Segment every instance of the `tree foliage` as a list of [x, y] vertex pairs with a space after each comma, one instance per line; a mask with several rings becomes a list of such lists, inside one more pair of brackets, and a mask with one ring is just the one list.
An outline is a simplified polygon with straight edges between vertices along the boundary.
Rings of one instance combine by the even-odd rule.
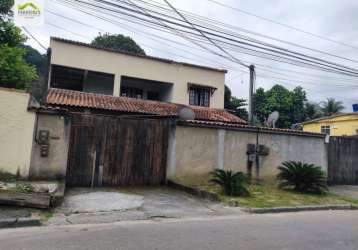
[[11, 47], [4, 45], [0, 45], [0, 86], [9, 87], [15, 87], [21, 89], [29, 88], [31, 84], [37, 77], [36, 71], [34, 67], [26, 64], [23, 59], [25, 52], [24, 48], [15, 47]]
[[230, 112], [243, 119], [246, 120], [248, 119], [248, 112], [246, 108], [247, 104], [245, 99], [235, 98], [237, 97], [233, 96], [229, 87], [225, 85], [224, 104], [224, 108], [230, 111]]
[[20, 47], [22, 43], [26, 41], [26, 38], [21, 34], [21, 30], [12, 23], [11, 20], [7, 20], [7, 16], [11, 14], [10, 9], [14, 2], [6, 0], [0, 3], [0, 54], [0, 86], [10, 87], [14, 87], [22, 89], [30, 86], [32, 82], [37, 79], [37, 74], [35, 68], [25, 63], [24, 59], [25, 53], [25, 49]]
[[145, 55], [145, 51], [131, 38], [127, 36], [124, 36], [120, 34], [116, 34], [114, 35], [106, 33], [107, 34], [100, 34], [95, 38], [94, 39], [91, 44], [94, 45], [102, 47], [120, 50], [132, 53], [141, 55]]
[[47, 55], [45, 54], [43, 55], [41, 54], [35, 49], [30, 46], [26, 45], [21, 45], [21, 47], [25, 49], [25, 51], [24, 60], [27, 64], [32, 65], [35, 67], [38, 74], [43, 76], [46, 72]]
[[1, 0], [0, 3], [0, 18], [2, 19], [4, 18], [10, 14], [11, 14], [11, 8], [14, 4], [14, 0]]
[[321, 107], [316, 103], [311, 102], [307, 102], [305, 105], [305, 110], [306, 120], [310, 120], [320, 118], [322, 116], [323, 116], [321, 109]]
[[277, 177], [280, 182], [279, 187], [282, 188], [288, 188], [292, 187], [295, 191], [307, 193], [323, 193], [328, 190], [327, 186], [327, 182], [325, 174], [322, 170], [321, 167], [310, 164], [299, 162], [292, 161], [282, 162], [282, 165], [278, 167], [279, 171]]
[[339, 113], [344, 110], [345, 107], [344, 107], [342, 102], [341, 101], [337, 101], [333, 98], [327, 98], [327, 100], [322, 103], [322, 105], [321, 109], [324, 116], [330, 116]]
[[292, 91], [291, 91], [280, 85], [276, 85], [266, 92], [263, 88], [259, 88], [256, 92], [254, 96], [254, 112], [256, 120], [260, 124], [264, 124], [265, 119], [274, 111], [278, 111], [280, 116], [276, 124], [277, 127], [282, 128], [290, 128], [292, 124], [303, 122], [305, 119], [305, 103], [307, 100], [305, 91], [301, 87], [297, 87]]

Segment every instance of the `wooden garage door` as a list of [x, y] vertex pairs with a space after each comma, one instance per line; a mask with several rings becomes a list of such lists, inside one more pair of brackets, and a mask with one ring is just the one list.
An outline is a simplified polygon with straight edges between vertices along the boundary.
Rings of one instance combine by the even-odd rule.
[[168, 137], [169, 121], [165, 119], [153, 119], [123, 118], [111, 116], [89, 115], [74, 115], [72, 121], [68, 168], [66, 181], [68, 186], [115, 186], [138, 185], [146, 185], [159, 184], [165, 182], [166, 170], [166, 156], [168, 141]]

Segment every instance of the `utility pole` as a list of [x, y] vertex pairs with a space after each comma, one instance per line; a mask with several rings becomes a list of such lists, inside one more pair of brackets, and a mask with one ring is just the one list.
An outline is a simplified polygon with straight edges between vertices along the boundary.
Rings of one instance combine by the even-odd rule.
[[255, 71], [255, 67], [254, 65], [250, 65], [249, 67], [250, 73], [250, 79], [249, 96], [249, 123], [250, 125], [254, 125], [254, 113], [253, 104], [254, 86]]

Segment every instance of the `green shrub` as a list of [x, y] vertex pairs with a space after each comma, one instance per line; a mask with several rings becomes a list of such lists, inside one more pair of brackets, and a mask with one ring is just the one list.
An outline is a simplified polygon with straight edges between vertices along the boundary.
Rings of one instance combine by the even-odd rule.
[[232, 196], [247, 196], [249, 195], [249, 191], [246, 187], [247, 182], [247, 178], [245, 174], [241, 172], [234, 172], [231, 170], [227, 170], [215, 169], [215, 170], [211, 172], [211, 174], [212, 178], [211, 178], [210, 182], [221, 186], [222, 190], [225, 195]]
[[0, 170], [0, 181], [7, 182], [13, 182], [17, 181], [18, 178], [17, 175], [7, 172], [1, 169]]
[[282, 163], [282, 165], [278, 167], [279, 171], [280, 171], [277, 177], [280, 182], [279, 187], [282, 188], [288, 188], [292, 187], [296, 191], [306, 193], [315, 193], [320, 194], [324, 193], [328, 191], [325, 173], [322, 170], [320, 166], [315, 166], [314, 164], [310, 164], [299, 162], [291, 161], [287, 161]]
[[32, 193], [34, 192], [34, 188], [29, 184], [23, 183], [16, 183], [15, 191], [17, 192], [24, 193]]

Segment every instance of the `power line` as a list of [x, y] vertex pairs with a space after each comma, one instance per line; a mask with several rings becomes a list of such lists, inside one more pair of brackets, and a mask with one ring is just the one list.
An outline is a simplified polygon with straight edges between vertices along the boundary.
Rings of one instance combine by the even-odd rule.
[[[225, 23], [215, 19], [207, 18], [209, 17], [200, 16], [191, 12], [183, 10], [180, 10], [181, 13], [185, 13], [188, 18], [192, 20], [201, 22], [205, 26], [211, 25], [211, 27], [220, 28], [220, 26], [246, 33], [262, 37], [282, 43], [283, 43], [300, 48], [327, 55], [333, 57], [352, 62], [358, 63], [358, 61], [353, 59], [334, 54], [317, 49], [308, 47], [306, 46], [276, 38], [271, 36], [248, 30], [241, 27], [236, 26]], [[147, 5], [156, 7], [168, 13], [168, 10], [161, 6], [165, 6], [165, 5], [155, 1], [151, 1], [152, 3], [142, 0], [135, 0], [135, 1], [144, 3]], [[248, 38], [250, 37], [240, 35], [239, 36]], [[231, 31], [225, 30], [227, 33]], [[153, 4], [153, 2], [156, 3], [157, 4]]]
[[151, 15], [146, 9], [139, 6], [135, 4], [130, 0], [126, 0], [131, 3], [137, 8], [141, 10], [141, 13], [144, 13], [144, 15], [148, 16], [155, 20], [159, 20], [159, 22], [163, 24], [166, 27], [170, 29], [180, 36], [194, 44], [202, 48], [207, 50], [212, 53], [223, 58], [228, 59], [228, 58], [198, 43], [189, 37], [185, 35], [182, 32], [184, 31], [177, 29], [176, 29], [166, 24], [165, 20], [161, 19], [158, 19], [158, 18]]
[[26, 29], [23, 25], [22, 27], [23, 29], [33, 40], [37, 42], [39, 46], [41, 46], [46, 52], [47, 50], [47, 48], [35, 37], [27, 30], [29, 29]]
[[249, 67], [249, 66], [245, 64], [235, 57], [231, 55], [231, 54], [221, 47], [211, 39], [207, 36], [199, 29], [197, 29], [195, 25], [194, 25], [186, 19], [186, 17], [180, 13], [177, 9], [166, 0], [164, 0], [168, 5], [170, 7], [181, 17], [182, 17], [185, 22], [186, 20], [186, 24], [187, 23], [197, 31], [210, 42], [215, 46], [220, 49], [220, 50], [226, 54], [238, 63], [245, 67]]
[[[300, 60], [303, 60], [303, 62], [295, 61], [293, 62], [298, 63], [305, 63], [307, 66], [307, 61], [309, 66], [319, 67], [320, 69], [329, 70], [336, 73], [341, 73], [347, 75], [356, 76], [356, 70], [345, 66], [339, 65], [339, 67], [330, 65], [327, 65], [326, 62], [330, 64], [337, 65], [336, 63], [333, 63], [325, 61], [320, 59], [314, 58], [314, 60], [318, 60], [323, 62], [324, 63], [313, 61], [310, 59], [306, 59], [295, 56], [294, 56], [287, 54], [283, 54], [286, 56], [294, 57]], [[87, 2], [85, 3], [81, 1], [75, 1], [77, 2], [81, 2], [88, 5], [89, 4], [94, 7], [101, 8], [99, 9], [115, 12], [119, 14], [123, 14], [146, 22], [153, 23], [153, 22], [146, 19], [141, 18], [135, 15], [130, 14], [125, 12], [121, 12], [117, 10], [111, 9], [109, 9], [105, 7], [92, 4]], [[169, 20], [154, 16], [150, 14], [149, 17], [157, 19], [163, 22], [163, 21], [168, 22], [172, 24], [178, 25], [185, 28], [189, 27]], [[221, 37], [225, 39], [229, 38], [221, 36], [217, 34], [211, 34]], [[124, 8], [128, 11], [133, 11], [133, 9]], [[233, 39], [229, 39], [230, 40], [235, 42], [239, 42], [238, 41]], [[111, 5], [118, 6], [118, 5], [111, 3], [110, 2]], [[100, 2], [109, 3], [106, 1], [102, 1]], [[313, 65], [312, 63], [319, 64], [317, 65]], [[123, 5], [118, 7], [123, 8]], [[286, 61], [290, 58], [285, 58]], [[154, 24], [158, 25], [158, 23], [154, 23]], [[278, 51], [270, 51], [278, 53], [276, 52]], [[260, 49], [266, 49], [264, 48], [260, 47], [262, 48]], [[272, 55], [268, 54], [270, 55], [268, 56], [274, 56]], [[140, 12], [140, 14], [144, 14], [142, 13]], [[247, 49], [249, 48], [245, 48], [243, 49]], [[256, 51], [254, 52], [258, 52], [260, 51]], [[207, 31], [204, 32], [208, 33]], [[190, 34], [194, 35], [193, 33]], [[171, 29], [173, 29], [172, 26]], [[253, 46], [252, 43], [251, 46]], [[144, 15], [147, 16], [149, 15]], [[260, 52], [263, 53], [265, 52]]]
[[[74, 19], [68, 18], [61, 15], [48, 10], [45, 10], [50, 13], [80, 24], [88, 27], [98, 29], [96, 30], [101, 30], [101, 29], [94, 27], [96, 26], [88, 25], [90, 24], [80, 22]], [[186, 57], [170, 52], [160, 49], [152, 47], [142, 43], [138, 43], [146, 47], [148, 47], [159, 51], [163, 51], [166, 53], [173, 54], [173, 55], [192, 60], [191, 58]], [[202, 58], [206, 61], [211, 61], [211, 59], [206, 58], [200, 55], [195, 54], [190, 51], [185, 50], [181, 49], [183, 51], [196, 57], [197, 58]], [[272, 71], [262, 68], [262, 70], [263, 70], [284, 76], [292, 77], [292, 75], [288, 75], [283, 73]], [[109, 22], [122, 28], [123, 24], [124, 23], [117, 23], [113, 21], [107, 20]], [[341, 87], [342, 85], [334, 85], [328, 84], [325, 86], [330, 87], [338, 86]], [[233, 69], [232, 67], [225, 65], [226, 68], [231, 68], [236, 71], [239, 70], [241, 73], [242, 71], [238, 69]], [[165, 40], [178, 44], [178, 42], [176, 41], [165, 39]], [[151, 38], [151, 40], [153, 40], [157, 42], [162, 44], [162, 42]], [[297, 81], [304, 82], [305, 80], [300, 79], [298, 80], [296, 79]], [[80, 35], [78, 36], [84, 37], [85, 36], [76, 33], [75, 35]], [[342, 81], [342, 79], [332, 79], [338, 81]], [[356, 85], [343, 85], [345, 86], [358, 86]], [[68, 32], [70, 32], [71, 31], [62, 28], [64, 30]], [[266, 65], [261, 65], [264, 67], [269, 67]], [[235, 77], [230, 80], [228, 80], [229, 82], [235, 78]], [[304, 72], [299, 72], [297, 73], [301, 74]], [[124, 28], [125, 29], [129, 31], [131, 30]], [[103, 30], [101, 31], [105, 32], [107, 31]], [[149, 35], [149, 32], [145, 34]], [[314, 82], [310, 82], [311, 85]], [[177, 48], [173, 46], [172, 46], [170, 47]], [[60, 27], [57, 26], [57, 28], [61, 28]], [[182, 44], [182, 45], [187, 46], [187, 45]], [[159, 37], [157, 38], [161, 38], [163, 37]], [[242, 73], [246, 73], [248, 72], [244, 72]]]
[[353, 46], [339, 41], [337, 41], [327, 37], [313, 33], [293, 26], [282, 23], [268, 18], [260, 16], [238, 8], [222, 3], [215, 0], [206, 0], [219, 5], [225, 7], [244, 14], [258, 18], [275, 24], [278, 25], [294, 30], [308, 35], [324, 40], [341, 45], [347, 47], [349, 47], [358, 50], [358, 47]]
[[[240, 43], [248, 46], [252, 46], [256, 48], [266, 50], [274, 53], [278, 53], [285, 56], [289, 56], [295, 58], [299, 60], [307, 61], [313, 63], [319, 64], [319, 65], [333, 68], [335, 70], [342, 71], [353, 74], [357, 74], [357, 70], [346, 66], [331, 62], [299, 53], [286, 50], [287, 52], [295, 54], [293, 55], [287, 54], [287, 53], [265, 48], [257, 45], [247, 43], [223, 36], [219, 34], [215, 34], [207, 31], [201, 30], [207, 34], [211, 35], [231, 41], [236, 43]], [[150, 17], [159, 20], [164, 21], [187, 29], [191, 27], [189, 27], [179, 23], [160, 17], [151, 15], [150, 13]], [[123, 12], [119, 12], [112, 9], [104, 8], [106, 7], [96, 6], [103, 9], [116, 12], [133, 17], [139, 19], [143, 21], [149, 21], [140, 17]], [[105, 1], [101, 0], [102, 3], [113, 5], [124, 10], [132, 12], [133, 10], [129, 8], [125, 7]], [[306, 59], [302, 58], [302, 56], [309, 58], [310, 59]], [[86, 3], [88, 4], [92, 5], [94, 4]], [[138, 14], [142, 14], [135, 11]], [[189, 31], [184, 31], [187, 32]]]

